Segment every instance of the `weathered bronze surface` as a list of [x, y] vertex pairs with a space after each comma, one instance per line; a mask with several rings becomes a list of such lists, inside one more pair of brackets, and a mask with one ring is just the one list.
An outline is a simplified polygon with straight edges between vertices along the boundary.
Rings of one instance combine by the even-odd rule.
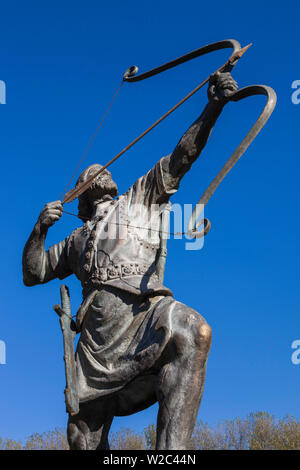
[[[209, 197], [255, 136], [271, 113], [275, 103], [275, 93], [269, 88], [259, 86], [239, 90], [229, 71], [211, 76], [208, 92], [208, 103], [200, 116], [185, 133], [171, 154], [160, 159], [152, 169], [133, 184], [126, 193], [116, 198], [117, 186], [108, 170], [97, 164], [86, 169], [78, 179], [77, 188], [86, 187], [84, 192], [78, 191], [79, 198], [78, 215], [85, 223], [64, 240], [45, 251], [45, 242], [48, 230], [63, 214], [61, 201], [50, 202], [43, 208], [24, 249], [23, 258], [23, 276], [25, 285], [30, 286], [46, 283], [56, 278], [63, 279], [74, 273], [83, 285], [83, 300], [76, 317], [76, 328], [71, 318], [68, 293], [64, 285], [61, 290], [62, 305], [54, 307], [60, 318], [64, 339], [67, 383], [66, 402], [69, 414], [68, 437], [71, 449], [108, 449], [108, 434], [114, 416], [128, 415], [146, 408], [158, 401], [159, 407], [157, 426], [157, 449], [185, 449], [192, 433], [203, 393], [207, 360], [211, 343], [211, 329], [203, 317], [191, 308], [175, 300], [171, 291], [163, 283], [166, 244], [160, 235], [167, 225], [166, 213], [170, 197], [175, 194], [183, 177], [203, 150], [215, 123], [227, 102], [255, 94], [267, 94], [268, 102], [257, 123], [208, 189], [205, 198]], [[75, 327], [80, 333], [74, 361], [72, 347]], [[159, 205], [161, 211], [151, 212], [153, 205]], [[149, 232], [150, 212], [153, 231]]]
[[75, 360], [74, 343], [74, 339], [76, 335], [76, 325], [72, 318], [69, 292], [68, 288], [64, 285], [62, 285], [60, 290], [61, 296], [61, 306], [56, 304], [53, 308], [60, 317], [60, 323], [63, 335], [64, 349], [64, 357], [66, 377], [66, 387], [65, 392], [66, 410], [71, 415], [76, 415], [79, 411], [79, 403], [77, 387], [76, 365]]

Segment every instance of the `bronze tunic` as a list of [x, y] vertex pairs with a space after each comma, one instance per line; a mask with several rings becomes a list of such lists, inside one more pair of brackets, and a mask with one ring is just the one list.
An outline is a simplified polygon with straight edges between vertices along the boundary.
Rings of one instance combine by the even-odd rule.
[[171, 291], [162, 284], [156, 273], [156, 264], [160, 246], [160, 230], [161, 205], [168, 202], [169, 196], [176, 192], [177, 188], [167, 188], [164, 180], [161, 159], [146, 175], [138, 179], [127, 192], [113, 201], [107, 201], [99, 204], [94, 217], [72, 233], [69, 237], [49, 249], [47, 267], [49, 276], [63, 278], [74, 273], [82, 283], [84, 300], [78, 312], [77, 323], [82, 329], [76, 352], [79, 394], [80, 401], [84, 402], [119, 390], [136, 376], [151, 369], [159, 358], [170, 336], [170, 330], [160, 327], [160, 315], [164, 315], [164, 326], [171, 323], [170, 317], [174, 301]]

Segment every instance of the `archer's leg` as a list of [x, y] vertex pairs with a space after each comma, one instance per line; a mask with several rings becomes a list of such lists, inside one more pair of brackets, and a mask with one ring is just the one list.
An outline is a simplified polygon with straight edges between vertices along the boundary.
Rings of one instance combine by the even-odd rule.
[[80, 405], [80, 410], [77, 415], [69, 417], [67, 430], [69, 446], [71, 450], [102, 450], [109, 449], [108, 438], [109, 430], [114, 416], [111, 408], [109, 399], [100, 397], [101, 398]]
[[211, 329], [204, 319], [196, 312], [177, 301], [172, 314], [172, 337], [170, 346], [172, 350], [172, 358], [160, 371], [158, 378], [157, 395], [159, 403], [159, 409], [157, 423], [157, 439], [156, 448], [160, 450], [175, 450], [186, 449], [194, 428], [204, 388], [206, 365], [211, 343]]

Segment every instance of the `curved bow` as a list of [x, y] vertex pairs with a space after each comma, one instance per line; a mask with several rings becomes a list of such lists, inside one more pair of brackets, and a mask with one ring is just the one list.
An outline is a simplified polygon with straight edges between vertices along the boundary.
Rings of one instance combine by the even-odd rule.
[[[211, 227], [210, 221], [206, 218], [198, 220], [200, 215], [203, 211], [203, 209], [221, 182], [241, 157], [252, 142], [264, 126], [271, 115], [275, 107], [277, 98], [274, 90], [268, 86], [260, 85], [253, 85], [241, 89], [231, 95], [229, 101], [239, 101], [250, 96], [259, 95], [267, 95], [267, 102], [261, 114], [246, 136], [208, 187], [198, 202], [193, 212], [188, 224], [188, 233], [191, 238], [200, 238], [206, 235], [209, 231]], [[231, 71], [238, 60], [233, 57], [241, 50], [241, 46], [239, 42], [233, 39], [229, 39], [213, 43], [202, 47], [147, 72], [137, 75], [138, 69], [136, 66], [130, 67], [125, 73], [123, 79], [128, 82], [135, 82], [144, 80], [193, 59], [214, 51], [226, 48], [233, 48], [232, 56], [233, 60], [229, 62], [227, 66], [223, 68], [223, 71]], [[204, 226], [202, 230], [198, 230], [203, 224]]]
[[[229, 101], [239, 101], [250, 96], [259, 95], [267, 95], [267, 102], [261, 114], [246, 136], [210, 184], [198, 202], [193, 212], [188, 224], [188, 233], [191, 238], [200, 238], [207, 234], [211, 226], [209, 220], [205, 218], [198, 221], [198, 219], [205, 206], [221, 182], [241, 157], [266, 123], [273, 111], [276, 104], [276, 93], [272, 88], [262, 85], [253, 85], [241, 89], [230, 96]], [[135, 65], [131, 67], [124, 73], [123, 82], [136, 82], [144, 80], [191, 60], [214, 51], [226, 48], [232, 48], [232, 53], [228, 60], [215, 72], [222, 71], [231, 71], [237, 62], [251, 45], [241, 48], [240, 43], [233, 39], [229, 39], [209, 44], [144, 73], [137, 75], [138, 69]], [[68, 192], [63, 199], [63, 203], [70, 202], [87, 190], [97, 176], [128, 150], [194, 94], [209, 81], [210, 76], [193, 90], [126, 147], [85, 182]], [[198, 231], [198, 228], [204, 224], [203, 230]]]
[[[227, 48], [231, 48], [233, 49], [231, 57], [229, 59], [234, 56], [237, 52], [241, 50], [241, 45], [237, 40], [231, 39], [211, 43], [186, 54], [155, 68], [141, 74], [137, 75], [138, 70], [138, 66], [133, 66], [128, 69], [123, 76], [123, 80], [127, 82], [134, 82], [141, 81], [145, 79], [149, 78], [179, 65], [206, 54], [219, 50]], [[237, 59], [233, 59], [232, 68], [235, 64]]]
[[[237, 62], [251, 45], [251, 44], [241, 49], [239, 42], [232, 39], [217, 42], [207, 45], [149, 71], [139, 75], [135, 75], [139, 69], [135, 66], [130, 67], [125, 73], [123, 77], [123, 81], [130, 82], [140, 81], [153, 76], [195, 58], [220, 49], [228, 48], [232, 48], [233, 52], [227, 61], [213, 73], [220, 72], [231, 71]], [[73, 189], [67, 192], [63, 200], [63, 204], [70, 202], [87, 190], [94, 180], [103, 171], [146, 135], [148, 133], [168, 116], [192, 96], [209, 81], [211, 74], [199, 85], [181, 100], [147, 129], [113, 158], [85, 182], [79, 185]]]

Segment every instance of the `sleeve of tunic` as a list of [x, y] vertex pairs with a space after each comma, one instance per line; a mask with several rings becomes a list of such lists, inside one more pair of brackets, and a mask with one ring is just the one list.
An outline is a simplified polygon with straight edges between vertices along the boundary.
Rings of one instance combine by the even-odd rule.
[[63, 279], [73, 273], [68, 261], [69, 237], [68, 237], [60, 242], [50, 247], [46, 254], [47, 259], [45, 265], [45, 278], [48, 280], [56, 278]]
[[145, 175], [139, 178], [128, 191], [129, 199], [129, 204], [143, 204], [149, 207], [153, 204], [162, 204], [167, 202], [171, 196], [177, 191], [179, 184], [179, 179], [171, 179], [165, 169], [169, 166], [170, 155], [158, 161], [154, 167]]

